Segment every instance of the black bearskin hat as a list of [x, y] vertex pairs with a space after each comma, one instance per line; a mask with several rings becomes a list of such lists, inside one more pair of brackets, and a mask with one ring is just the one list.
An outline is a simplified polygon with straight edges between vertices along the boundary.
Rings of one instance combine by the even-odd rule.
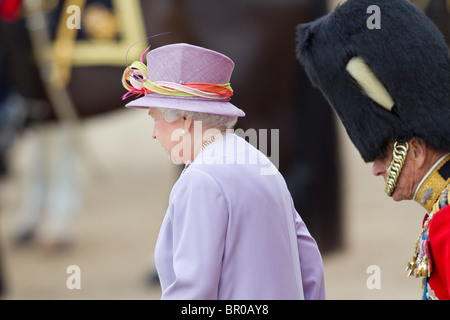
[[[387, 142], [393, 139], [408, 139], [414, 136], [419, 137], [439, 151], [450, 151], [450, 54], [442, 35], [435, 25], [419, 10], [406, 0], [348, 0], [328, 15], [310, 23], [297, 26], [297, 57], [303, 65], [312, 83], [319, 88], [332, 106], [341, 120], [350, 138], [360, 153], [365, 162], [371, 162], [381, 155]], [[378, 25], [373, 25], [374, 14], [378, 11]]]

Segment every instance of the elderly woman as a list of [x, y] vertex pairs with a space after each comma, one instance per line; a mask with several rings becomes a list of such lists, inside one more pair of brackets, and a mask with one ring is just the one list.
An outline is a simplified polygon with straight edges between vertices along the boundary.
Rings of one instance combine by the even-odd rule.
[[[230, 130], [244, 113], [229, 102], [232, 92], [229, 82], [234, 64], [228, 57], [210, 50], [186, 44], [172, 44], [152, 50], [147, 54], [147, 68], [142, 62], [136, 62], [125, 70], [123, 84], [130, 92], [146, 94], [126, 106], [148, 108], [150, 116], [154, 119], [153, 137], [159, 141], [174, 163], [185, 164], [185, 169], [171, 191], [168, 208], [156, 244], [155, 261], [162, 288], [162, 299], [321, 299], [325, 297], [324, 290], [322, 260], [317, 246], [295, 208], [284, 179], [267, 157]], [[271, 166], [270, 174], [261, 174], [266, 166]]]

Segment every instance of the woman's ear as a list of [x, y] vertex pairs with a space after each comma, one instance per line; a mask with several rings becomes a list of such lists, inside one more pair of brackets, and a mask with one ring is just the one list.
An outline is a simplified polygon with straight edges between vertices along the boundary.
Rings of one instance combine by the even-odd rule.
[[184, 122], [183, 127], [183, 129], [187, 131], [188, 132], [190, 132], [191, 128], [193, 124], [193, 119], [194, 118], [190, 117], [189, 118], [183, 117]]
[[422, 138], [414, 137], [410, 139], [409, 144], [410, 150], [418, 168], [422, 168], [425, 163], [427, 153], [426, 144]]

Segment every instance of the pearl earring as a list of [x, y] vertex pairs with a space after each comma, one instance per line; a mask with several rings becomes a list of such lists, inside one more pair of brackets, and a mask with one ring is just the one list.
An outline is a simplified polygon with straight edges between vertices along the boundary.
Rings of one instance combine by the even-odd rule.
[[186, 134], [186, 130], [184, 129], [183, 128], [181, 132], [183, 136], [184, 135]]

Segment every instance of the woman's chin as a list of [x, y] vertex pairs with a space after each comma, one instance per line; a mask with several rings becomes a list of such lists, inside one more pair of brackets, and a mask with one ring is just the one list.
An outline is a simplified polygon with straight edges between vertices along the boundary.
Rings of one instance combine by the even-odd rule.
[[179, 157], [174, 157], [170, 155], [172, 154], [168, 154], [168, 158], [169, 162], [171, 162], [173, 164], [178, 165], [182, 165], [186, 163], [183, 159]]

